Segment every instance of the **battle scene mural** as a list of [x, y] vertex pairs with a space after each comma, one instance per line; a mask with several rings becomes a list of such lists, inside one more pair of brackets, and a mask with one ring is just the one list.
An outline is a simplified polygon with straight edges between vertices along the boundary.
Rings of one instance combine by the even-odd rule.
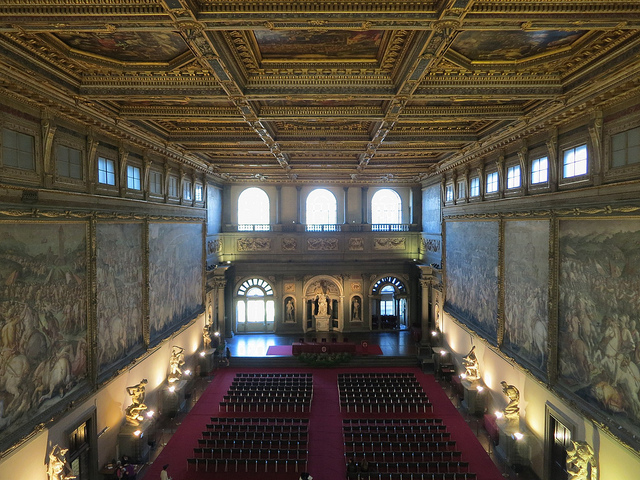
[[142, 224], [118, 224], [109, 223], [96, 225], [97, 326], [97, 362], [99, 373], [106, 370], [143, 347], [143, 306], [142, 302], [143, 284], [143, 272], [139, 266], [143, 264]]
[[497, 343], [497, 302], [498, 280], [498, 254], [499, 226], [497, 221], [448, 221], [446, 225], [446, 309], [460, 320], [492, 342]]
[[317, 31], [309, 30], [289, 30], [285, 31], [263, 30], [253, 30], [261, 54], [264, 59], [283, 58], [357, 58], [364, 57], [375, 59], [382, 41], [383, 31], [375, 30], [362, 31], [328, 30]]
[[505, 306], [505, 324], [504, 345], [506, 349], [543, 373], [547, 359], [548, 317], [548, 290], [549, 220], [538, 221], [506, 221], [505, 226], [504, 264], [505, 286], [504, 300]]
[[42, 421], [69, 402], [69, 397], [79, 390], [87, 374], [87, 223], [22, 222], [18, 223], [1, 223], [0, 228], [0, 385], [0, 449], [5, 447], [14, 439], [12, 434], [21, 435], [23, 429]]
[[559, 339], [558, 344], [559, 366], [559, 380], [578, 398], [595, 406], [618, 424], [638, 435], [640, 431], [640, 332], [637, 321], [640, 304], [640, 220], [636, 219], [579, 220], [560, 221], [559, 229]]
[[149, 277], [150, 337], [152, 341], [168, 331], [182, 324], [185, 319], [194, 315], [203, 308], [203, 253], [202, 224], [150, 223], [149, 228]]

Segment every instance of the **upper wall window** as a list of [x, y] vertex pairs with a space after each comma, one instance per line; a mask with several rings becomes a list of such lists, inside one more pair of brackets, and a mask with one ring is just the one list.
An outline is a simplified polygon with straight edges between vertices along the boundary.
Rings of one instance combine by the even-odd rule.
[[82, 151], [63, 145], [57, 145], [56, 151], [57, 173], [60, 176], [75, 179], [83, 179], [82, 164]]
[[163, 176], [162, 172], [151, 170], [149, 173], [149, 190], [151, 194], [161, 195], [163, 193], [162, 184], [162, 176]]
[[579, 176], [586, 175], [588, 170], [587, 153], [587, 145], [583, 144], [563, 151], [563, 178], [569, 178]]
[[191, 181], [185, 180], [183, 186], [183, 196], [184, 200], [189, 201], [193, 200], [192, 199], [192, 185]]
[[464, 180], [457, 182], [458, 193], [457, 197], [460, 201], [460, 199], [464, 199], [466, 195], [466, 184]]
[[531, 166], [531, 184], [548, 183], [548, 159], [545, 155], [545, 157], [538, 158], [533, 160]]
[[402, 223], [402, 205], [400, 195], [392, 189], [381, 189], [374, 194], [371, 200], [371, 206], [372, 224], [398, 224]]
[[174, 197], [174, 198], [178, 197], [178, 179], [175, 175], [171, 175], [169, 178], [168, 191], [169, 196]]
[[100, 184], [111, 185], [115, 185], [115, 164], [114, 160], [109, 159], [101, 157], [98, 157], [98, 181]]
[[127, 168], [127, 188], [131, 190], [141, 190], [141, 169], [138, 167], [129, 165]]
[[199, 184], [196, 184], [195, 187], [195, 201], [198, 202], [202, 202], [203, 200], [203, 185]]
[[4, 166], [28, 170], [35, 170], [34, 144], [35, 140], [33, 136], [7, 129], [3, 129], [2, 136], [2, 162]]
[[450, 202], [454, 200], [454, 192], [453, 185], [446, 185], [445, 190], [445, 200], [446, 202]]
[[492, 172], [487, 175], [486, 182], [486, 193], [494, 193], [498, 191], [498, 172]]
[[611, 167], [623, 167], [631, 164], [640, 163], [640, 126], [632, 129], [613, 135], [611, 139]]
[[260, 188], [254, 187], [250, 187], [241, 192], [238, 198], [238, 229], [243, 231], [252, 230], [270, 230], [270, 201], [266, 192]]
[[480, 181], [479, 177], [474, 177], [470, 179], [470, 197], [476, 197], [480, 196]]
[[507, 168], [507, 189], [515, 189], [521, 187], [521, 170], [520, 165], [515, 165]]
[[308, 196], [306, 202], [306, 223], [309, 225], [332, 225], [337, 224], [337, 202], [333, 193], [326, 189], [314, 189]]

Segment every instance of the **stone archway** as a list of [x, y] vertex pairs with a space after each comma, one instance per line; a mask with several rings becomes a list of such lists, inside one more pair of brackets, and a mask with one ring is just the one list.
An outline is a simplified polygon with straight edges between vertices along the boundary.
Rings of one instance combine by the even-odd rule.
[[333, 277], [325, 275], [322, 275], [313, 277], [304, 284], [305, 316], [304, 331], [319, 331], [323, 332], [335, 330], [342, 331], [344, 323], [343, 308], [343, 289], [339, 280]]

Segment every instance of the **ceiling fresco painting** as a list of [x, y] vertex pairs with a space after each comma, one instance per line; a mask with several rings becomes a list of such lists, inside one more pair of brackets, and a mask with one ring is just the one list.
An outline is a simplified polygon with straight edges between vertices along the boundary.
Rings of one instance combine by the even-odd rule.
[[328, 59], [363, 58], [375, 59], [382, 41], [383, 31], [367, 31], [357, 32], [336, 30], [319, 32], [315, 31], [291, 30], [293, 31], [255, 31], [254, 33], [263, 59]]
[[13, 0], [0, 6], [0, 92], [60, 116], [81, 104], [85, 126], [117, 143], [119, 136], [113, 128], [126, 130], [127, 141], [142, 151], [151, 143], [185, 164], [225, 182], [312, 183], [322, 179], [325, 184], [375, 184], [382, 182], [415, 185], [454, 166], [473, 161], [516, 140], [521, 133], [554, 126], [572, 102], [599, 102], [601, 90], [611, 88], [612, 71], [622, 93], [640, 76], [619, 77], [619, 64], [628, 72], [640, 72], [640, 1], [618, 0], [614, 2], [521, 0], [514, 2], [467, 0], [435, 0], [431, 2], [331, 2], [304, 8], [302, 3], [285, 0], [275, 2], [171, 0], [120, 2], [105, 0], [54, 2], [47, 0]]
[[548, 54], [560, 48], [570, 46], [582, 36], [585, 32], [543, 31], [526, 32], [522, 31], [482, 32], [469, 31], [459, 34], [451, 48], [472, 61], [506, 61], [519, 60], [538, 55]]
[[127, 32], [101, 33], [89, 33], [80, 32], [71, 34], [57, 33], [55, 36], [69, 47], [82, 52], [122, 62], [167, 62], [186, 52], [188, 48], [179, 34], [172, 32]]

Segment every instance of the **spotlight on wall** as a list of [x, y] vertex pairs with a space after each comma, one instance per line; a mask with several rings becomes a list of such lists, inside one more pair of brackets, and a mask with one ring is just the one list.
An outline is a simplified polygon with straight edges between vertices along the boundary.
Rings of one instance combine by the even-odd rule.
[[133, 432], [133, 434], [134, 436], [142, 438], [142, 432], [141, 430], [137, 430]]
[[524, 435], [520, 432], [516, 432], [511, 436], [516, 440], [522, 440], [524, 437]]
[[220, 336], [220, 332], [216, 331], [214, 334], [214, 336], [220, 337], [218, 336]]
[[190, 376], [192, 372], [190, 372], [192, 371], [188, 369], [184, 371], [184, 374], [188, 376]]
[[173, 393], [174, 391], [175, 393], [175, 386], [171, 385], [173, 386], [171, 386], [168, 388], [169, 392]]
[[495, 411], [495, 413], [494, 413], [497, 419], [499, 419], [503, 417], [503, 413], [500, 411]]
[[201, 357], [205, 357], [206, 354], [205, 351], [201, 351], [200, 354]]
[[431, 331], [431, 335], [434, 337], [438, 336], [438, 332], [436, 330], [432, 330], [434, 331]]
[[155, 412], [152, 410], [150, 410], [146, 412], [146, 414], [148, 418], [152, 418], [154, 416]]
[[448, 352], [445, 350], [441, 350], [440, 352], [441, 356], [445, 356]]
[[460, 376], [461, 379], [465, 379], [466, 377], [466, 373], [461, 373]]
[[483, 391], [484, 389], [484, 387], [483, 386], [479, 386], [478, 385], [477, 390], [479, 393]]

